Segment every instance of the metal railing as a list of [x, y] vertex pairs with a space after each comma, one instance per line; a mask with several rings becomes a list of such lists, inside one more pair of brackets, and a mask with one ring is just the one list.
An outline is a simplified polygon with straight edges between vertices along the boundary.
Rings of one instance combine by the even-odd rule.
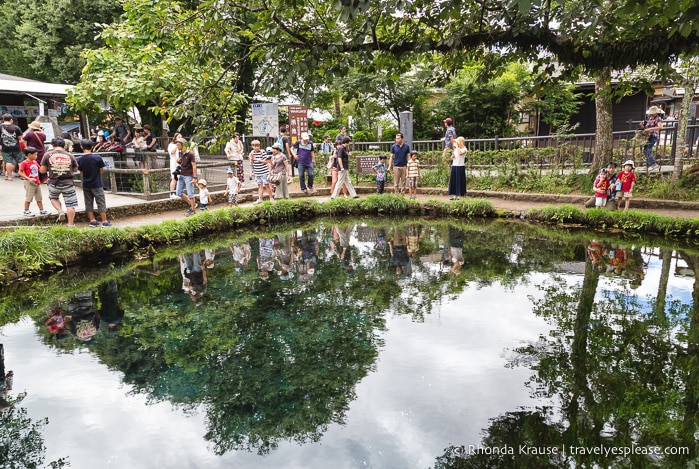
[[[508, 161], [506, 151], [519, 150], [516, 159], [522, 167], [546, 168], [555, 165], [560, 168], [585, 166], [593, 163], [596, 135], [591, 133], [566, 136], [534, 136], [503, 138], [467, 139], [466, 144], [470, 152], [466, 166], [476, 171], [487, 168], [492, 169]], [[171, 178], [168, 153], [162, 151], [152, 152], [142, 152], [100, 153], [109, 165], [103, 176], [106, 190], [116, 193], [126, 193], [151, 198], [159, 198], [168, 193]], [[629, 130], [614, 132], [612, 145], [615, 160], [619, 163], [630, 158], [640, 166], [645, 165], [645, 157], [642, 152], [645, 141], [636, 138], [637, 121], [629, 121]], [[223, 190], [226, 182], [226, 170], [230, 165], [225, 155], [200, 153], [200, 160], [197, 164], [198, 176], [206, 179], [210, 190]], [[676, 122], [671, 122], [661, 132], [659, 141], [653, 149], [654, 157], [660, 164], [674, 165], [676, 155], [677, 131]], [[428, 167], [440, 164], [443, 150], [443, 140], [416, 140], [411, 147], [420, 153], [421, 164]], [[694, 121], [689, 124], [685, 140], [687, 144], [684, 159], [689, 162], [699, 160], [697, 149], [699, 142], [699, 123]], [[352, 147], [354, 154], [389, 153], [394, 141], [377, 142], [353, 142]], [[474, 158], [477, 152], [488, 153], [488, 159]], [[536, 151], [548, 148], [548, 152]], [[271, 144], [272, 138], [265, 142]]]

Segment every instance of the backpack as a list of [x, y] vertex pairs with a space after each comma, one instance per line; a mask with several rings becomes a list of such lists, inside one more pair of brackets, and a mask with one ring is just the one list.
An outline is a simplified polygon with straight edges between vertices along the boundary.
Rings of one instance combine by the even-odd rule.
[[16, 147], [18, 144], [17, 135], [13, 132], [9, 132], [5, 126], [0, 127], [2, 142], [3, 147]]

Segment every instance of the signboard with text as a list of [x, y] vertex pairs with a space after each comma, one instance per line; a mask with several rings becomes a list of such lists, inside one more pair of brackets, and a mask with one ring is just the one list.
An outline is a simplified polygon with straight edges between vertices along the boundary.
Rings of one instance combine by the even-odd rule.
[[275, 103], [252, 103], [252, 121], [253, 135], [262, 137], [264, 136], [277, 137], [279, 134], [279, 128], [278, 105]]
[[39, 106], [10, 106], [0, 105], [0, 114], [11, 114], [15, 118], [36, 118], [39, 114]]
[[290, 128], [290, 136], [293, 137], [300, 138], [301, 132], [308, 132], [308, 110], [306, 106], [290, 105], [288, 109]]

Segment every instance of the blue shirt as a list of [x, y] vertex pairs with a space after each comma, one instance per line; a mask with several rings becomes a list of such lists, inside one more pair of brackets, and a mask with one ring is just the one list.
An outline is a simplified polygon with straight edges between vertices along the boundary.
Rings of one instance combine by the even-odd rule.
[[391, 148], [390, 153], [394, 156], [393, 166], [398, 167], [406, 167], [407, 165], [408, 157], [410, 153], [410, 146], [405, 143], [401, 146], [398, 146], [398, 144], [394, 144]]

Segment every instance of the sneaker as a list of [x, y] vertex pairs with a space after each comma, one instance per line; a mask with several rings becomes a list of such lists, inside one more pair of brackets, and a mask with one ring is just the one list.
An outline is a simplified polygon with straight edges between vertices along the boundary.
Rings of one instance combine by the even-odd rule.
[[77, 227], [74, 225], [66, 225], [66, 228], [70, 229], [74, 229]]
[[310, 188], [309, 187], [308, 192], [312, 194], [316, 193], [316, 190], [314, 188]]
[[185, 215], [187, 217], [191, 216], [195, 214], [195, 211], [190, 208], [191, 209], [188, 209]]
[[263, 203], [263, 200], [259, 199], [257, 199], [254, 203], [253, 201], [253, 205], [257, 205]]
[[359, 195], [355, 195], [354, 197], [353, 195], [353, 199], [358, 199], [361, 197]]
[[39, 214], [42, 215], [47, 215], [48, 213], [48, 211], [44, 210], [40, 210]]
[[100, 225], [104, 228], [107, 227], [111, 227], [112, 225], [112, 223], [108, 221], [104, 222]]
[[179, 197], [174, 193], [170, 193], [170, 194], [169, 198], [172, 199], [178, 199], [181, 197]]
[[36, 216], [31, 212], [32, 211], [27, 210], [23, 211], [23, 215], [26, 217], [32, 217]]
[[66, 213], [62, 211], [58, 213], [57, 222], [62, 222], [66, 220]]
[[99, 226], [100, 224], [100, 222], [96, 220], [93, 220], [89, 222], [89, 227], [94, 228]]
[[308, 194], [308, 190], [307, 189], [303, 189], [301, 192], [304, 194]]

